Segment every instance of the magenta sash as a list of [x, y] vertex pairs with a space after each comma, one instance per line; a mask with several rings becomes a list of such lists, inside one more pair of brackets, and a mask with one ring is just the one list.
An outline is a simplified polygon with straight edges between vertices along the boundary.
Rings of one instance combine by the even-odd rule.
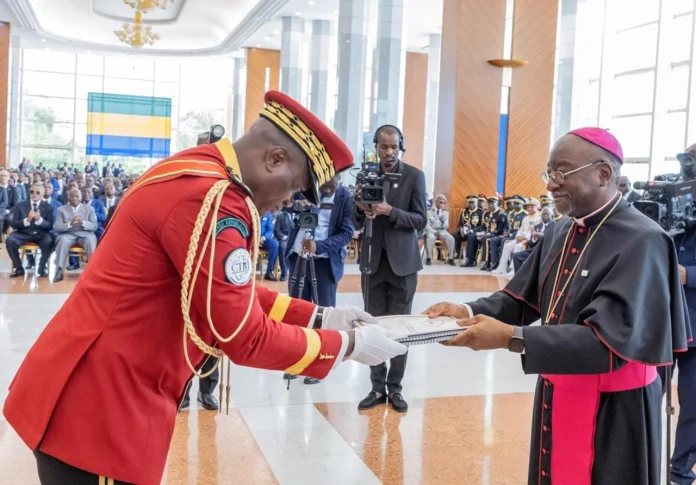
[[[594, 458], [594, 439], [600, 396], [601, 392], [617, 392], [641, 388], [651, 384], [657, 377], [656, 367], [638, 363], [629, 362], [618, 371], [604, 374], [580, 375], [541, 375], [553, 384], [553, 400], [551, 406], [551, 431], [542, 427], [541, 433], [552, 432], [551, 469], [552, 483], [566, 485], [591, 485], [592, 469]], [[548, 412], [546, 404], [542, 403], [544, 407], [542, 413]]]

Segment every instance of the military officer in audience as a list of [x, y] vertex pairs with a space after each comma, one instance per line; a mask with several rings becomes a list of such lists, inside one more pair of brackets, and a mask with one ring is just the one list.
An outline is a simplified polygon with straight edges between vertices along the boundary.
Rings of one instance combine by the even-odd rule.
[[535, 226], [531, 234], [530, 240], [527, 244], [527, 249], [523, 251], [515, 253], [512, 257], [513, 261], [513, 273], [516, 273], [529, 256], [534, 248], [549, 230], [554, 226], [555, 222], [553, 219], [553, 210], [549, 207], [544, 207], [541, 211], [541, 222]]
[[434, 207], [428, 210], [428, 222], [425, 229], [426, 259], [426, 265], [430, 265], [434, 244], [436, 239], [444, 242], [448, 252], [448, 265], [455, 266], [454, 258], [455, 248], [455, 238], [448, 232], [449, 222], [449, 212], [445, 209], [446, 203], [446, 197], [442, 194], [437, 194], [434, 200]]
[[476, 195], [471, 195], [467, 197], [467, 207], [462, 210], [459, 215], [457, 231], [452, 233], [455, 243], [455, 249], [454, 260], [460, 257], [463, 259], [465, 255], [459, 253], [464, 250], [463, 246], [466, 242], [468, 236], [471, 232], [471, 215], [478, 210], [478, 199]]
[[485, 194], [478, 194], [478, 208], [482, 210], [484, 212], [488, 211], [487, 202], [487, 198]]
[[534, 228], [541, 220], [539, 212], [540, 206], [540, 202], [534, 198], [529, 198], [525, 205], [527, 215], [523, 218], [519, 228], [515, 231], [515, 235], [504, 242], [498, 268], [493, 272], [497, 274], [505, 274], [511, 277], [514, 273], [508, 274], [509, 267], [511, 260], [513, 254], [524, 250], [531, 239]]
[[476, 266], [477, 262], [477, 253], [480, 247], [484, 248], [484, 260], [485, 260], [488, 238], [492, 236], [502, 234], [506, 220], [505, 215], [498, 206], [499, 200], [497, 196], [488, 198], [487, 211], [483, 213], [482, 224], [476, 231], [472, 227], [472, 231], [477, 237], [467, 237], [467, 249], [465, 266]]
[[96, 232], [98, 227], [96, 214], [93, 207], [89, 204], [82, 203], [82, 195], [80, 189], [71, 189], [68, 195], [69, 203], [59, 208], [54, 228], [57, 234], [56, 241], [56, 261], [57, 267], [53, 282], [62, 281], [68, 258], [69, 250], [76, 243], [84, 249], [86, 258], [88, 261], [97, 245]]
[[[488, 229], [486, 235], [482, 237], [483, 255], [482, 257], [484, 262], [480, 269], [484, 271], [488, 271], [492, 269], [494, 261], [497, 263], [497, 253], [494, 257], [494, 248], [491, 243], [504, 236], [508, 228], [508, 214], [498, 207], [496, 202], [494, 211], [489, 210], [488, 222]], [[489, 198], [489, 209], [491, 208], [491, 201]]]
[[490, 263], [487, 270], [492, 271], [498, 268], [503, 246], [505, 242], [515, 239], [517, 233], [521, 226], [522, 222], [528, 213], [523, 209], [526, 203], [526, 199], [519, 195], [514, 195], [508, 199], [508, 205], [510, 209], [506, 214], [506, 224], [502, 236], [489, 238], [489, 244], [490, 248], [489, 255], [489, 259]]
[[545, 194], [542, 194], [539, 199], [541, 206], [542, 209], [546, 207], [553, 207], [553, 198]]

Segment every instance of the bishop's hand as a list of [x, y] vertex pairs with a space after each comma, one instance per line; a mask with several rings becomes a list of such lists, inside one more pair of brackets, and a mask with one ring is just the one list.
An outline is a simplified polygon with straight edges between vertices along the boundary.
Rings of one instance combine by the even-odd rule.
[[421, 314], [428, 315], [429, 318], [436, 318], [442, 316], [447, 316], [459, 319], [466, 319], [470, 317], [469, 313], [466, 307], [460, 304], [448, 302], [442, 302], [429, 307]]
[[466, 331], [462, 332], [451, 339], [443, 342], [443, 345], [450, 346], [455, 346], [468, 347], [474, 350], [508, 349], [510, 340], [513, 336], [514, 332], [514, 327], [487, 316], [481, 315], [456, 322], [461, 326], [469, 327]]

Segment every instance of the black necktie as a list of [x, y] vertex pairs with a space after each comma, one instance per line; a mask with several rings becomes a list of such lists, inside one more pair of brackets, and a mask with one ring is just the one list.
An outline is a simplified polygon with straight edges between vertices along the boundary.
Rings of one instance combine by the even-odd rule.
[[35, 212], [38, 211], [38, 206], [35, 202], [33, 205], [33, 209]]

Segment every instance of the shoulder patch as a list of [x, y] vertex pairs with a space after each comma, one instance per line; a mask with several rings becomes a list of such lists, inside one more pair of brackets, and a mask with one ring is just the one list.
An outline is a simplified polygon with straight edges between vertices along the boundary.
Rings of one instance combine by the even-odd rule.
[[244, 239], [247, 239], [249, 235], [249, 231], [247, 225], [240, 219], [236, 217], [228, 216], [218, 221], [216, 225], [216, 238], [224, 229], [236, 229]]
[[252, 268], [252, 261], [249, 252], [244, 248], [237, 248], [229, 253], [224, 260], [224, 271], [227, 282], [237, 285], [245, 285], [250, 281], [254, 273], [254, 268]]

